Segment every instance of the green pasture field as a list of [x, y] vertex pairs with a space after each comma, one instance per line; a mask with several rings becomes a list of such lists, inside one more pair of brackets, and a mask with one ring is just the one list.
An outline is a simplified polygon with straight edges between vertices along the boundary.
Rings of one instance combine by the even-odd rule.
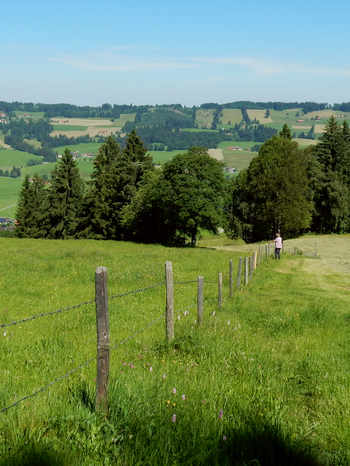
[[37, 149], [42, 147], [42, 143], [36, 139], [28, 139], [24, 138], [24, 142], [26, 142], [31, 145], [35, 148]]
[[20, 178], [16, 178], [0, 177], [0, 217], [11, 217], [11, 218], [15, 216], [16, 207], [18, 195], [21, 189], [22, 181]]
[[86, 126], [73, 125], [55, 124], [57, 125], [53, 125], [53, 130], [56, 131], [84, 131], [88, 129], [88, 127]]
[[[223, 149], [224, 161], [226, 166], [231, 167], [237, 168], [239, 170], [247, 169], [251, 161], [257, 154], [257, 152], [252, 152], [248, 149], [253, 145], [257, 143], [254, 142], [246, 141], [226, 141], [219, 143], [218, 148]], [[243, 148], [243, 151], [233, 151], [228, 148], [232, 146], [238, 146]]]
[[176, 155], [178, 154], [188, 152], [185, 150], [175, 150], [171, 151], [149, 151], [148, 154], [152, 155], [153, 163], [158, 164], [163, 164], [170, 160]]
[[30, 153], [20, 151], [12, 149], [0, 149], [0, 169], [8, 169], [14, 166], [18, 167], [22, 167], [26, 165], [29, 160], [34, 160], [41, 161], [42, 157], [34, 155]]
[[181, 131], [188, 132], [202, 132], [217, 133], [220, 131], [218, 130], [202, 128], [181, 128]]
[[71, 145], [63, 146], [59, 146], [54, 148], [54, 151], [58, 153], [59, 154], [63, 154], [66, 148], [73, 152], [77, 151], [81, 153], [91, 153], [95, 155], [97, 154], [99, 149], [102, 144], [103, 143], [82, 143], [80, 144]]
[[304, 147], [306, 147], [311, 145], [315, 145], [320, 141], [316, 140], [301, 138], [294, 138], [293, 140], [299, 144], [299, 146]]
[[237, 123], [238, 125], [242, 119], [242, 113], [240, 109], [223, 109], [221, 115], [220, 124], [225, 127], [231, 127], [235, 125]]
[[[4, 274], [1, 279], [2, 306], [0, 310], [1, 322], [5, 323], [87, 301], [93, 302], [78, 308], [2, 329], [0, 343], [0, 365], [3, 382], [0, 389], [0, 410], [87, 361], [86, 365], [37, 395], [0, 414], [0, 464], [112, 465], [141, 464], [156, 465], [177, 464], [342, 466], [350, 463], [349, 397], [350, 371], [348, 332], [350, 296], [348, 290], [350, 254], [349, 236], [305, 237], [290, 244], [311, 247], [317, 241], [318, 257], [284, 256], [278, 263], [271, 259], [259, 267], [247, 288], [235, 291], [233, 299], [228, 297], [228, 261], [232, 258], [235, 272], [239, 258], [256, 247], [224, 242], [223, 250], [213, 250], [207, 237], [208, 248], [180, 249], [118, 242], [25, 240], [0, 238]], [[96, 321], [94, 305], [94, 274], [97, 264], [108, 267], [108, 294], [112, 296], [158, 284], [156, 288], [109, 300], [110, 331], [111, 335], [109, 410], [107, 418], [95, 413], [96, 343]], [[168, 259], [173, 263], [175, 286], [175, 341], [165, 345], [164, 302], [164, 264]], [[196, 280], [198, 275], [204, 275], [204, 319], [201, 329], [196, 326]], [[223, 308], [217, 306], [217, 272], [224, 272]]]
[[15, 115], [19, 118], [25, 118], [28, 114], [28, 118], [34, 119], [37, 120], [44, 118], [44, 112], [29, 112], [19, 111], [15, 111]]
[[195, 122], [198, 127], [199, 128], [210, 129], [212, 124], [215, 111], [214, 109], [199, 109], [197, 110], [196, 111]]

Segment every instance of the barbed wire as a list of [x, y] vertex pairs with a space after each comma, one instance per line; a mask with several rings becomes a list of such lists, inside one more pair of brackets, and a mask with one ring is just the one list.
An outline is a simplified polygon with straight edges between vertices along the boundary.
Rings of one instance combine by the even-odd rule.
[[29, 399], [34, 397], [51, 387], [53, 385], [63, 380], [84, 367], [89, 365], [91, 362], [96, 360], [96, 357], [94, 357], [89, 359], [75, 368], [72, 369], [65, 373], [65, 374], [58, 377], [53, 380], [40, 388], [31, 394], [25, 396], [11, 404], [5, 407], [0, 409], [0, 414], [6, 412], [10, 409], [16, 406], [22, 402]]
[[158, 287], [163, 286], [165, 282], [160, 282], [160, 283], [150, 286], [142, 288], [136, 289], [137, 290], [128, 291], [123, 293], [112, 295], [109, 298], [110, 300], [123, 297], [126, 296], [143, 292], [148, 290], [157, 288]]
[[10, 327], [11, 326], [16, 325], [34, 320], [38, 318], [54, 315], [60, 313], [66, 312], [71, 310], [80, 308], [80, 307], [88, 305], [93, 304], [95, 303], [95, 299], [83, 302], [82, 303], [52, 311], [45, 313], [36, 314], [26, 318], [15, 321], [9, 322], [11, 323], [0, 324], [0, 328]]
[[[37, 390], [30, 394], [23, 397], [11, 404], [5, 407], [0, 409], [0, 414], [7, 412], [10, 409], [18, 405], [22, 402], [29, 399], [33, 398], [48, 389], [52, 386], [61, 381], [69, 377], [73, 374], [77, 372], [84, 367], [87, 367], [91, 362], [96, 361], [96, 356], [87, 360], [76, 367], [68, 371], [64, 374], [54, 379], [50, 382], [41, 387]], [[119, 342], [112, 347], [110, 345], [110, 350], [113, 350], [129, 341], [134, 338], [139, 334], [150, 328], [156, 324], [160, 320], [165, 317], [162, 315], [151, 321], [144, 327], [138, 330], [124, 339]]]

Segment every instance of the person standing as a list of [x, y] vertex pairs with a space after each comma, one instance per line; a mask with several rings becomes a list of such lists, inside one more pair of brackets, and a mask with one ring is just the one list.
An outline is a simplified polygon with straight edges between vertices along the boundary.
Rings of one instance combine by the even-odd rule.
[[276, 237], [274, 241], [275, 247], [275, 259], [280, 259], [280, 254], [282, 247], [282, 242], [283, 244], [282, 238], [279, 231], [278, 233], [277, 231]]

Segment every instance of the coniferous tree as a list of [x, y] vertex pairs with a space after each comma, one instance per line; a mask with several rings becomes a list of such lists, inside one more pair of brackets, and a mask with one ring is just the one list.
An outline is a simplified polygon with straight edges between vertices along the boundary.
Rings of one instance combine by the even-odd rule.
[[290, 140], [292, 139], [292, 135], [290, 129], [287, 124], [284, 124], [281, 131], [279, 132], [279, 136]]
[[99, 239], [121, 239], [123, 236], [123, 230], [121, 224], [121, 212], [124, 206], [130, 202], [135, 190], [135, 166], [126, 153], [121, 151], [119, 146], [113, 138], [109, 137], [106, 142], [100, 148], [94, 162], [94, 169], [91, 179], [90, 190], [85, 201], [84, 206], [85, 215], [82, 224], [82, 231], [81, 236], [93, 237]]
[[44, 180], [35, 174], [31, 181], [27, 175], [25, 179], [20, 194], [16, 217], [18, 224], [16, 228], [16, 235], [20, 237], [42, 238], [46, 237], [48, 229], [48, 192], [45, 186]]
[[70, 151], [66, 149], [61, 159], [57, 164], [55, 169], [52, 173], [52, 179], [49, 194], [49, 213], [50, 227], [48, 236], [51, 238], [60, 239], [72, 238], [77, 235], [83, 197], [83, 183], [76, 163]]
[[152, 157], [149, 155], [147, 155], [147, 150], [139, 136], [137, 134], [135, 130], [134, 130], [128, 135], [124, 152], [128, 157], [130, 161], [134, 164], [135, 175], [135, 179], [134, 181], [135, 185], [138, 185], [146, 171], [151, 170], [152, 168]]
[[314, 147], [314, 153], [321, 167], [321, 173], [315, 191], [315, 212], [313, 218], [313, 230], [324, 233], [334, 232], [339, 233], [349, 231], [350, 225], [349, 217], [350, 211], [350, 159], [349, 128], [346, 123], [342, 128], [337, 124], [336, 120], [332, 115], [327, 124], [325, 130], [321, 138], [321, 142]]

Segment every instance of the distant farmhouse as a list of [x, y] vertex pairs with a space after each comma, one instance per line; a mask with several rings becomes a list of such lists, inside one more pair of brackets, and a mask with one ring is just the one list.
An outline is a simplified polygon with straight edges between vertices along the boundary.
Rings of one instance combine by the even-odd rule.
[[[78, 151], [74, 151], [73, 153], [72, 151], [73, 160], [84, 159], [90, 159], [94, 158], [94, 154], [90, 153], [84, 153], [82, 154]], [[56, 153], [56, 158], [58, 159], [62, 159], [62, 154], [60, 154]]]

